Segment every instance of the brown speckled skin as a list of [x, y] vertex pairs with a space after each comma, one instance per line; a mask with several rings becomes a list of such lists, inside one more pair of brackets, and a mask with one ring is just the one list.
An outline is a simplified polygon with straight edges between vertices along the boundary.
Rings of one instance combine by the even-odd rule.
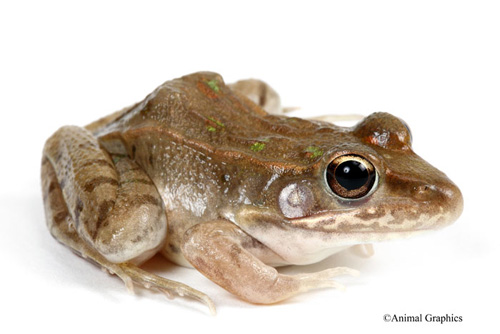
[[[311, 288], [323, 286], [336, 272], [306, 278], [287, 278], [264, 264], [302, 264], [318, 261], [339, 249], [354, 245], [398, 237], [424, 230], [436, 229], [452, 222], [460, 215], [462, 204], [461, 192], [446, 176], [416, 155], [411, 148], [411, 135], [406, 125], [396, 117], [385, 113], [374, 113], [352, 128], [342, 128], [329, 123], [270, 114], [241, 94], [225, 85], [219, 74], [200, 72], [167, 82], [158, 88], [143, 101], [129, 108], [88, 125], [86, 135], [92, 136], [106, 158], [96, 158], [102, 164], [117, 164], [122, 159], [132, 166], [136, 166], [144, 187], [154, 186], [158, 192], [143, 187], [141, 198], [155, 203], [149, 210], [160, 208], [166, 213], [167, 231], [161, 243], [153, 247], [172, 260], [183, 265], [192, 265], [221, 286], [249, 301], [260, 303], [274, 302]], [[360, 200], [345, 200], [334, 194], [325, 181], [325, 169], [334, 158], [346, 154], [362, 156], [373, 164], [378, 174], [376, 189]], [[294, 184], [309, 195], [300, 205], [301, 216], [287, 217], [279, 200], [282, 189]], [[54, 164], [59, 151], [50, 147], [65, 141], [55, 135], [46, 147], [46, 157]], [[68, 192], [67, 205], [77, 207], [80, 196]], [[67, 168], [54, 166], [58, 175], [75, 173]], [[98, 235], [100, 226], [90, 219], [91, 233]], [[153, 255], [153, 250], [146, 256], [134, 254], [141, 262]], [[150, 223], [158, 230], [162, 225], [156, 217]], [[109, 186], [121, 186], [123, 182], [108, 180]], [[118, 180], [120, 174], [110, 170], [112, 180]], [[274, 281], [282, 282], [271, 289], [268, 283]], [[137, 176], [129, 176], [127, 180], [136, 183]], [[262, 269], [259, 273], [251, 270], [256, 267]], [[59, 184], [65, 176], [58, 176]], [[82, 237], [88, 243], [91, 237]], [[253, 280], [255, 286], [246, 286]], [[100, 196], [96, 203], [103, 203]]]

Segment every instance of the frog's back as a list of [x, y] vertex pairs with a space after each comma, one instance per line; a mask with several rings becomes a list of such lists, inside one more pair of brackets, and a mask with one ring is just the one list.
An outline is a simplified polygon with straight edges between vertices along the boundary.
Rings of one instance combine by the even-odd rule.
[[[146, 136], [151, 133], [168, 138], [180, 144], [189, 146], [219, 160], [226, 160], [234, 164], [249, 162], [257, 167], [289, 169], [295, 171], [306, 169], [318, 161], [326, 150], [332, 147], [332, 143], [342, 143], [343, 130], [328, 123], [312, 122], [298, 118], [270, 115], [245, 97], [234, 92], [225, 85], [220, 75], [208, 72], [200, 72], [166, 82], [143, 100], [97, 131], [100, 136], [112, 136], [117, 133], [124, 137]], [[135, 149], [128, 148], [130, 154]]]

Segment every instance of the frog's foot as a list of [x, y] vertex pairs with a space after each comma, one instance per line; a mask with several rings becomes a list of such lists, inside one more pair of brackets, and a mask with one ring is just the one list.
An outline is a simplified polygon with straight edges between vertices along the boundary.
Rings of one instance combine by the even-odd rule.
[[309, 290], [321, 288], [335, 288], [343, 291], [345, 290], [345, 286], [331, 279], [332, 278], [345, 275], [355, 276], [359, 276], [359, 271], [350, 268], [344, 267], [337, 267], [314, 273], [300, 274], [293, 276], [288, 276], [295, 281], [296, 279], [301, 281], [302, 288], [304, 292]]
[[176, 296], [185, 297], [197, 300], [207, 305], [212, 315], [216, 315], [216, 310], [214, 302], [205, 294], [182, 283], [164, 278], [141, 269], [134, 264], [126, 263], [115, 264], [108, 261], [98, 254], [82, 245], [77, 251], [81, 252], [82, 257], [89, 259], [101, 266], [104, 271], [118, 276], [124, 283], [128, 291], [133, 294], [134, 292], [134, 284], [147, 289], [152, 289], [165, 294], [167, 298], [172, 299]]
[[191, 298], [199, 301], [207, 305], [211, 313], [215, 316], [216, 310], [213, 301], [205, 294], [182, 283], [166, 279], [143, 270], [134, 265], [128, 264], [120, 264], [121, 273], [116, 273], [122, 279], [129, 290], [133, 291], [131, 281], [148, 289], [155, 289], [165, 294], [170, 300], [175, 295]]
[[44, 158], [42, 164], [42, 188], [44, 199], [45, 210], [48, 226], [51, 233], [58, 241], [67, 246], [86, 259], [98, 265], [105, 271], [118, 276], [125, 284], [128, 290], [133, 292], [134, 284], [148, 288], [155, 289], [165, 294], [170, 298], [174, 295], [189, 297], [202, 302], [208, 306], [212, 314], [215, 314], [215, 307], [213, 301], [207, 296], [201, 292], [179, 282], [172, 281], [156, 275], [147, 272], [130, 263], [115, 263], [108, 260], [77, 233], [74, 222], [63, 199], [62, 189], [58, 184], [54, 169], [48, 160]]
[[358, 122], [362, 120], [365, 116], [358, 114], [347, 114], [343, 115], [325, 115], [308, 118], [310, 120], [315, 120], [327, 122], [331, 123], [346, 122]]
[[276, 269], [265, 264], [244, 247], [253, 247], [261, 252], [273, 252], [233, 224], [223, 219], [197, 225], [187, 231], [181, 248], [184, 255], [189, 262], [203, 274], [216, 283], [230, 292], [249, 302], [260, 304], [271, 304], [313, 289], [333, 287], [343, 289], [342, 285], [331, 279], [340, 275], [357, 275], [357, 271], [342, 267], [324, 270], [320, 272], [295, 275], [287, 275], [279, 273]]

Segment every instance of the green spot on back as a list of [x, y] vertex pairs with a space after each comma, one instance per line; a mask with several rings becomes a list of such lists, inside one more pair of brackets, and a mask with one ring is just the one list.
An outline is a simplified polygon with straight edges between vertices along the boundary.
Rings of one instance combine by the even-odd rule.
[[208, 119], [216, 124], [221, 127], [225, 127], [225, 125], [220, 121], [212, 117], [208, 117]]
[[264, 143], [256, 142], [251, 145], [250, 149], [255, 152], [259, 152], [263, 150], [264, 149], [266, 144]]
[[220, 89], [218, 85], [216, 80], [211, 80], [206, 82], [209, 87], [215, 92], [217, 93], [221, 90]]
[[314, 146], [308, 146], [305, 150], [306, 153], [308, 153], [308, 156], [312, 159], [319, 157], [323, 155], [323, 151], [321, 148]]
[[215, 128], [211, 126], [207, 126], [207, 130], [210, 132], [216, 132], [216, 128]]

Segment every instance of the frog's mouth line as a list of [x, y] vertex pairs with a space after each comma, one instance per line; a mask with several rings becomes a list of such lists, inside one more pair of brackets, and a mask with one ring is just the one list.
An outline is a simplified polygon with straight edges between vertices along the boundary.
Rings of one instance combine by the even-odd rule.
[[[233, 214], [225, 215], [228, 219], [244, 229], [252, 229], [267, 228], [275, 226], [283, 230], [300, 229], [306, 231], [313, 231], [338, 235], [365, 234], [409, 233], [417, 231], [435, 230], [451, 224], [461, 214], [461, 206], [453, 207], [444, 202], [442, 206], [432, 206], [425, 202], [409, 202], [391, 198], [383, 203], [373, 203], [361, 211], [357, 208], [338, 208], [334, 210], [324, 211], [313, 215], [294, 218], [286, 218], [276, 212], [264, 212], [252, 206], [246, 206], [235, 215]], [[393, 207], [398, 207], [397, 211]]]
[[287, 219], [287, 223], [294, 227], [324, 232], [345, 234], [356, 233], [407, 233], [420, 231], [433, 230], [446, 226], [454, 221], [454, 214], [443, 210], [436, 212], [429, 212], [429, 210], [419, 210], [416, 208], [409, 208], [398, 212], [382, 207], [376, 208], [369, 208], [360, 213], [355, 210], [350, 210], [321, 213], [306, 217]]
[[[342, 210], [328, 211], [305, 217], [287, 219], [277, 213], [267, 212], [262, 212], [251, 206], [247, 206], [237, 214], [226, 217], [248, 234], [277, 254], [288, 264], [305, 264], [317, 262], [341, 250], [354, 245], [409, 238], [419, 234], [445, 226], [453, 221], [457, 215], [446, 210], [433, 214], [427, 211], [417, 212], [413, 217], [403, 210], [399, 213], [388, 207], [379, 206], [372, 209], [366, 208], [361, 215], [355, 208]], [[415, 212], [419, 207], [413, 207]]]
[[[296, 228], [293, 221], [284, 224], [274, 224], [265, 225], [261, 224], [240, 225], [236, 223], [243, 230], [268, 248], [284, 260], [282, 264], [304, 265], [318, 262], [338, 252], [355, 245], [402, 239], [406, 239], [425, 232], [425, 230], [401, 230], [397, 231], [389, 230], [385, 230], [343, 231], [307, 228], [303, 226]], [[293, 219], [297, 221], [301, 219]]]

